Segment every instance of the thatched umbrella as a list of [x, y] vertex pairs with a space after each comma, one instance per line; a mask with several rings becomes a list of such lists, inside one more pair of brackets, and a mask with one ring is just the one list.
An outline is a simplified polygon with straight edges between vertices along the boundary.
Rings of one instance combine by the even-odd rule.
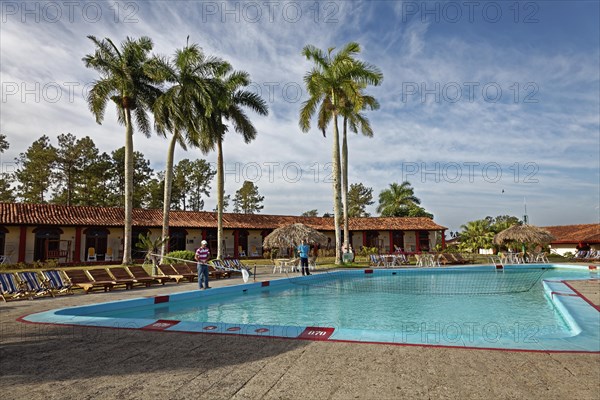
[[309, 243], [325, 243], [327, 240], [327, 236], [320, 232], [301, 223], [296, 223], [276, 229], [264, 238], [263, 247], [272, 248], [277, 247], [281, 248], [294, 247], [300, 244], [304, 238]]
[[493, 240], [495, 244], [501, 245], [502, 244], [513, 242], [533, 244], [546, 244], [552, 241], [554, 238], [549, 232], [541, 228], [531, 225], [526, 224], [522, 225], [514, 225], [502, 231], [495, 235]]

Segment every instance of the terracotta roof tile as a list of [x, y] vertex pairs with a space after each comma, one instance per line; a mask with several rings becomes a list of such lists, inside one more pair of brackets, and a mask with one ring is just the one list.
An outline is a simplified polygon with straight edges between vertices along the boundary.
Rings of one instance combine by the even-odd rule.
[[600, 224], [580, 224], [578, 225], [550, 226], [544, 227], [544, 229], [548, 230], [556, 239], [550, 243], [559, 244], [578, 243], [581, 241], [589, 243], [600, 243]]
[[[46, 204], [0, 203], [0, 225], [49, 225], [72, 226], [123, 226], [124, 212], [123, 208], [111, 207], [69, 206]], [[229, 229], [272, 229], [298, 222], [319, 230], [332, 231], [334, 227], [333, 218], [251, 214], [224, 213], [223, 218], [223, 227]], [[439, 225], [427, 218], [385, 218], [373, 217], [371, 218], [351, 218], [349, 222], [350, 230], [442, 230], [447, 228]], [[217, 228], [216, 212], [170, 211], [170, 226], [185, 228]], [[133, 209], [133, 226], [158, 227], [162, 226], [162, 210]]]

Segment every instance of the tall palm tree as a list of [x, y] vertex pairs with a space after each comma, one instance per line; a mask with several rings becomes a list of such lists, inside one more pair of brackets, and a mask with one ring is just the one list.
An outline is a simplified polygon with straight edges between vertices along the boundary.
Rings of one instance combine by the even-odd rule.
[[408, 181], [405, 181], [400, 184], [394, 183], [390, 184], [390, 188], [382, 191], [379, 196], [379, 204], [377, 210], [383, 217], [400, 216], [407, 216], [410, 208], [420, 204], [420, 200], [414, 195], [414, 190]]
[[96, 46], [95, 53], [84, 56], [83, 61], [86, 67], [94, 69], [100, 74], [100, 79], [96, 80], [89, 93], [87, 100], [89, 108], [94, 115], [98, 124], [102, 123], [108, 101], [112, 100], [117, 107], [118, 122], [125, 125], [125, 192], [124, 241], [123, 264], [131, 264], [131, 245], [133, 194], [133, 116], [139, 130], [147, 136], [150, 135], [151, 128], [147, 113], [160, 93], [157, 82], [148, 75], [149, 55], [153, 47], [151, 39], [147, 37], [142, 37], [136, 40], [128, 37], [121, 45], [120, 49], [108, 38], [100, 40], [93, 36], [87, 36]]
[[[155, 124], [158, 133], [166, 136], [166, 132], [171, 132], [172, 136], [168, 147], [164, 181], [163, 214], [162, 239], [169, 237], [169, 216], [171, 205], [171, 196], [173, 177], [173, 164], [175, 147], [177, 143], [185, 150], [188, 144], [198, 147], [202, 130], [205, 124], [205, 116], [212, 112], [211, 93], [217, 89], [217, 82], [214, 78], [214, 74], [222, 67], [223, 61], [217, 58], [205, 57], [200, 47], [196, 44], [188, 45], [184, 48], [176, 51], [172, 62], [165, 58], [155, 57], [152, 63], [152, 69], [153, 75], [171, 85], [156, 101], [154, 105]], [[161, 259], [163, 258], [169, 242], [163, 239], [161, 248]]]
[[381, 79], [381, 73], [375, 68], [353, 57], [361, 51], [358, 43], [351, 42], [346, 45], [334, 56], [332, 55], [334, 48], [329, 48], [327, 53], [311, 45], [305, 46], [302, 52], [306, 58], [314, 63], [313, 68], [303, 77], [310, 98], [304, 102], [301, 108], [299, 124], [303, 132], [308, 132], [310, 128], [310, 121], [318, 107], [318, 127], [324, 135], [329, 122], [333, 122], [333, 147], [332, 151], [333, 171], [334, 218], [336, 242], [336, 264], [341, 262], [340, 244], [341, 196], [341, 175], [340, 146], [338, 122], [338, 116], [342, 114], [344, 104], [351, 103], [357, 111], [364, 108], [364, 99], [360, 89], [370, 84], [377, 84]]
[[217, 233], [218, 243], [217, 258], [221, 259], [223, 255], [223, 220], [224, 198], [224, 181], [223, 140], [229, 128], [227, 122], [231, 123], [235, 131], [243, 136], [245, 143], [249, 143], [256, 138], [257, 132], [243, 108], [247, 107], [260, 115], [268, 115], [268, 108], [266, 102], [260, 96], [245, 89], [251, 82], [248, 73], [241, 71], [234, 71], [228, 63], [222, 63], [219, 67], [216, 77], [219, 84], [218, 88], [212, 92], [212, 112], [206, 120], [206, 124], [200, 139], [200, 147], [202, 151], [207, 152], [216, 148], [217, 152], [217, 210], [218, 228]]
[[[362, 134], [367, 137], [373, 137], [373, 131], [368, 118], [354, 108], [352, 103], [348, 102], [342, 110], [343, 122], [342, 149], [341, 158], [341, 165], [342, 169], [341, 178], [342, 199], [343, 211], [344, 241], [345, 248], [349, 248], [349, 228], [348, 205], [348, 192], [349, 188], [348, 177], [348, 153], [347, 134], [348, 126], [353, 133], [358, 133], [359, 129]], [[379, 104], [376, 99], [371, 96], [365, 95], [363, 98], [363, 109], [367, 109], [374, 110], [379, 109]]]

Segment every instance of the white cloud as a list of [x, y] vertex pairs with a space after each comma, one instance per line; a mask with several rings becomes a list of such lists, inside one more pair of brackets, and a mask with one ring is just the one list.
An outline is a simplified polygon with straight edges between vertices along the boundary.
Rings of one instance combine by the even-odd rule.
[[[126, 9], [120, 8], [120, 22], [115, 24], [110, 8], [96, 24], [76, 18], [76, 22], [36, 23], [8, 15], [0, 27], [2, 95], [0, 129], [12, 146], [2, 157], [2, 162], [9, 162], [44, 133], [53, 138], [65, 132], [92, 137], [101, 151], [109, 152], [121, 146], [125, 128], [117, 124], [114, 111], [110, 106], [102, 125], [96, 124], [86, 105], [81, 87], [96, 78], [95, 72], [85, 68], [80, 58], [94, 49], [86, 34], [112, 38], [117, 42], [128, 36], [151, 36], [157, 53], [168, 55], [184, 45], [187, 35], [208, 53], [229, 60], [236, 69], [247, 70], [271, 109], [268, 117], [251, 116], [259, 133], [252, 145], [245, 145], [237, 133], [229, 133], [224, 145], [225, 160], [229, 168], [259, 164], [263, 173], [256, 183], [265, 198], [265, 213], [297, 214], [316, 207], [322, 213], [331, 209], [331, 185], [323, 181], [325, 164], [331, 160], [331, 131], [326, 139], [315, 129], [304, 135], [297, 125], [300, 103], [306, 98], [302, 78], [310, 66], [300, 52], [307, 43], [325, 49], [355, 40], [362, 45], [364, 58], [382, 69], [385, 77], [382, 87], [369, 89], [381, 101], [381, 110], [369, 114], [376, 136], [370, 139], [350, 134], [350, 181], [373, 187], [375, 196], [391, 182], [400, 182], [409, 163], [418, 163], [419, 168], [440, 168], [472, 162], [482, 166], [498, 162], [504, 173], [500, 182], [488, 182], [480, 174], [472, 182], [465, 178], [457, 182], [431, 181], [432, 175], [408, 175], [425, 207], [436, 215], [436, 221], [453, 229], [466, 221], [490, 215], [507, 214], [521, 215], [522, 199], [526, 195], [533, 222], [543, 225], [597, 221], [599, 197], [600, 142], [598, 48], [579, 46], [575, 37], [569, 47], [527, 46], [527, 40], [508, 29], [500, 35], [488, 25], [457, 25], [403, 19], [401, 2], [318, 2], [318, 14], [314, 2], [294, 3], [302, 6], [299, 18], [291, 1], [269, 10], [263, 4], [258, 22], [250, 2], [163, 2], [137, 3], [136, 23], [123, 23]], [[134, 145], [150, 160], [155, 171], [164, 168], [166, 141], [155, 136], [148, 139], [136, 132]], [[283, 177], [283, 166], [296, 165], [303, 167], [302, 180], [295, 182]], [[197, 149], [176, 150], [176, 159], [204, 157], [214, 163], [215, 154], [203, 155]], [[495, 103], [486, 100], [483, 88], [501, 87], [503, 97]], [[525, 165], [536, 165], [537, 184], [524, 184]], [[225, 190], [232, 195], [242, 184], [229, 174]], [[51, 102], [53, 83], [63, 89], [61, 101]], [[471, 81], [477, 83], [472, 102], [466, 93]], [[571, 19], [565, 17], [565, 24], [582, 24], [579, 13]], [[78, 82], [72, 101], [68, 98], [70, 82]], [[422, 94], [421, 89], [434, 90], [439, 85], [439, 102], [434, 93]], [[451, 103], [457, 87], [462, 89], [462, 98]], [[39, 102], [21, 89], [25, 88], [41, 96]], [[214, 208], [214, 195], [207, 201], [206, 209]], [[519, 179], [514, 183], [514, 166], [519, 167]], [[320, 172], [318, 184], [312, 178], [317, 167]], [[538, 103], [525, 103], [527, 94]], [[35, 90], [35, 83], [48, 91]], [[269, 165], [275, 175], [269, 180]], [[564, 212], [567, 202], [575, 205]], [[567, 14], [578, 10], [566, 7]], [[540, 24], [535, 29], [551, 29]], [[598, 33], [597, 24], [589, 30]]]

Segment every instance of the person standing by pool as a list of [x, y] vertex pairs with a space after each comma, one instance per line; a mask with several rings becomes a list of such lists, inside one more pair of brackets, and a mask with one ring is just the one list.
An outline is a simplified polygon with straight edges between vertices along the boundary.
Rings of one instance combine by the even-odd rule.
[[297, 248], [298, 253], [299, 253], [301, 268], [302, 275], [311, 275], [308, 268], [308, 258], [310, 250], [310, 246], [307, 243], [305, 239], [303, 239], [302, 242]]
[[207, 241], [202, 239], [201, 243], [201, 247], [197, 249], [195, 255], [195, 259], [197, 262], [197, 267], [199, 288], [202, 289], [203, 287], [203, 280], [204, 282], [204, 289], [210, 288], [208, 284], [209, 280], [208, 262], [210, 255], [210, 251], [207, 245]]

